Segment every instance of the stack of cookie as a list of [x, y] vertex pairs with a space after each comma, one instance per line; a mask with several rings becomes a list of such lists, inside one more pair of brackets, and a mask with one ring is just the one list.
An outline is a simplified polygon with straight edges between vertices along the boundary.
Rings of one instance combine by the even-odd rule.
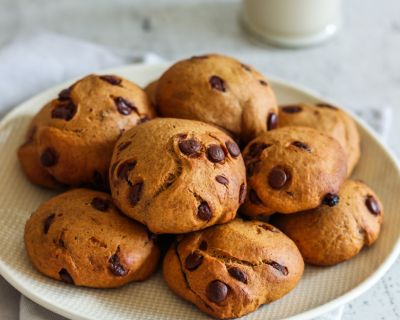
[[174, 64], [159, 78], [143, 90], [127, 80], [114, 75], [89, 75], [63, 91], [34, 117], [28, 130], [26, 143], [19, 148], [18, 155], [23, 169], [30, 182], [49, 188], [77, 188], [65, 192], [43, 204], [27, 222], [25, 230], [25, 245], [33, 265], [45, 275], [71, 284], [100, 288], [117, 287], [132, 281], [144, 280], [157, 269], [161, 247], [165, 246], [166, 238], [158, 235], [177, 235], [164, 256], [162, 269], [165, 281], [173, 292], [196, 305], [203, 312], [220, 319], [239, 317], [255, 310], [263, 304], [279, 299], [295, 287], [303, 274], [304, 262], [317, 265], [332, 265], [354, 257], [365, 245], [371, 245], [378, 237], [383, 217], [382, 205], [373, 191], [361, 181], [348, 180], [360, 156], [359, 136], [354, 122], [344, 111], [327, 104], [300, 104], [278, 107], [275, 95], [267, 79], [251, 67], [231, 58], [213, 54], [193, 57]]

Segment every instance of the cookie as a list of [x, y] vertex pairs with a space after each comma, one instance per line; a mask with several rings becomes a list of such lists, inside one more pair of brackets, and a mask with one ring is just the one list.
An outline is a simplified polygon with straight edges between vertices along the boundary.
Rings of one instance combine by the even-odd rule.
[[155, 93], [156, 95], [156, 90], [158, 82], [158, 80], [155, 80], [151, 82], [144, 88], [144, 90], [147, 94], [153, 106], [156, 106], [156, 98]]
[[296, 243], [306, 262], [311, 264], [324, 266], [336, 264], [352, 258], [360, 252], [364, 245], [369, 246], [373, 244], [378, 238], [384, 215], [382, 204], [376, 194], [366, 185], [359, 181], [347, 180], [342, 186], [338, 195], [339, 199], [337, 204], [331, 207], [327, 205], [322, 205], [318, 208], [294, 215], [277, 215], [272, 217], [272, 221]]
[[360, 155], [360, 138], [354, 120], [345, 112], [339, 108], [326, 103], [318, 103], [314, 104], [306, 103], [302, 103], [294, 105], [279, 106], [279, 127], [294, 126], [302, 126], [314, 128], [327, 134], [335, 138], [341, 145], [345, 151], [348, 159], [347, 164], [348, 172], [348, 176], [351, 174], [359, 159]]
[[26, 176], [34, 183], [48, 187], [54, 187], [60, 184], [75, 186], [91, 185], [99, 189], [108, 189], [108, 169], [114, 145], [116, 141], [122, 132], [153, 117], [154, 111], [145, 92], [133, 83], [119, 77], [110, 75], [90, 75], [77, 82], [67, 89], [60, 91], [58, 98], [45, 105], [33, 119], [28, 130], [27, 142], [18, 149], [18, 156]]
[[153, 233], [185, 233], [205, 228], [218, 223], [224, 223], [233, 219], [240, 204], [244, 201], [246, 189], [245, 167], [240, 150], [235, 142], [227, 135], [216, 127], [198, 121], [163, 118], [158, 118], [127, 131], [118, 141], [115, 147], [110, 168], [110, 180], [112, 195], [115, 202], [124, 213], [146, 225]]
[[156, 91], [156, 102], [161, 116], [198, 120], [218, 126], [226, 130], [236, 139], [247, 141], [268, 130], [276, 128], [278, 123], [278, 111], [275, 96], [266, 78], [253, 68], [229, 57], [215, 54], [197, 56], [177, 62], [164, 73], [159, 80]]
[[247, 170], [248, 189], [246, 202], [241, 209], [243, 213], [249, 216], [268, 215], [278, 212], [288, 214], [315, 208], [323, 201], [328, 203], [332, 202], [347, 174], [347, 158], [343, 149], [335, 139], [322, 132], [306, 127], [283, 127], [263, 134], [250, 142], [243, 152]]
[[76, 189], [59, 195], [42, 204], [26, 223], [24, 237], [26, 250], [31, 261], [37, 270], [49, 277], [79, 286], [102, 288], [117, 287], [133, 281], [138, 281], [146, 279], [155, 271], [159, 257], [159, 250], [152, 239], [151, 235], [146, 228], [122, 215], [112, 203], [110, 196], [106, 193], [84, 189]]
[[44, 187], [54, 189], [60, 189], [64, 186], [54, 178], [46, 169], [41, 163], [37, 153], [36, 145], [30, 141], [26, 140], [28, 141], [18, 149], [18, 157], [22, 170], [25, 174], [28, 179], [34, 184]]
[[300, 253], [294, 243], [286, 236], [276, 228], [269, 224], [258, 221], [245, 221], [238, 219], [234, 221], [182, 236], [168, 251], [163, 263], [163, 276], [168, 286], [174, 293], [196, 305], [202, 311], [216, 318], [223, 319], [240, 317], [257, 309], [263, 304], [277, 300], [293, 289], [299, 281], [303, 273], [304, 263]]

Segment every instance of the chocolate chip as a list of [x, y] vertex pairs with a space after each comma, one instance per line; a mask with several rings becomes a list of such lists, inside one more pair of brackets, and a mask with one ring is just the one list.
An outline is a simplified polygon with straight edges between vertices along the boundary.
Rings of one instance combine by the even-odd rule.
[[149, 116], [145, 114], [146, 115], [141, 115], [137, 122], [138, 125], [146, 122], [150, 121], [150, 117]]
[[131, 141], [126, 141], [122, 143], [118, 146], [118, 150], [121, 151], [122, 151], [128, 147], [131, 143]]
[[268, 83], [264, 80], [259, 80], [259, 83], [264, 86], [268, 86]]
[[246, 71], [251, 72], [252, 71], [251, 67], [245, 64], [241, 64], [241, 67], [245, 69]]
[[272, 130], [277, 128], [278, 124], [278, 115], [274, 113], [269, 113], [267, 120], [267, 130]]
[[119, 166], [117, 173], [117, 174], [120, 179], [125, 179], [123, 180], [127, 181], [129, 180], [128, 178], [129, 172], [133, 170], [135, 167], [137, 163], [137, 161], [135, 160], [127, 160]]
[[99, 171], [95, 170], [93, 173], [92, 180], [93, 178], [93, 184], [96, 189], [103, 190], [107, 190], [108, 186], [107, 187], [107, 183], [105, 179], [101, 173]]
[[251, 162], [250, 162], [246, 164], [246, 168], [247, 176], [250, 177], [254, 174], [258, 167], [258, 165], [262, 162], [259, 160]]
[[122, 81], [122, 79], [116, 76], [112, 75], [103, 75], [99, 77], [99, 78], [111, 84], [112, 85], [119, 85]]
[[202, 201], [198, 207], [197, 214], [198, 218], [204, 221], [207, 221], [211, 219], [212, 213], [210, 208], [207, 202], [206, 201]]
[[108, 210], [110, 204], [108, 200], [96, 197], [92, 199], [91, 204], [92, 207], [100, 211], [102, 211], [104, 212]]
[[48, 216], [44, 221], [44, 234], [47, 234], [51, 225], [54, 221], [55, 217], [55, 214], [52, 214]]
[[368, 195], [365, 201], [365, 204], [370, 212], [374, 215], [378, 215], [382, 212], [381, 211], [380, 207], [377, 201], [372, 195]]
[[230, 275], [231, 276], [237, 280], [246, 284], [248, 283], [248, 279], [247, 274], [243, 272], [243, 271], [236, 267], [230, 267], [228, 270], [228, 272]]
[[274, 189], [280, 189], [285, 185], [288, 180], [288, 175], [283, 168], [275, 167], [270, 172], [268, 176], [268, 182], [270, 186]]
[[193, 252], [186, 257], [185, 262], [185, 266], [187, 270], [193, 271], [195, 270], [202, 264], [203, 260], [203, 256], [197, 252]]
[[182, 141], [178, 144], [180, 151], [184, 154], [188, 156], [194, 156], [199, 154], [201, 147], [200, 143], [197, 140], [193, 139], [188, 139]]
[[226, 141], [225, 144], [228, 151], [231, 156], [235, 158], [239, 156], [241, 152], [239, 147], [235, 142], [231, 141]]
[[294, 141], [293, 143], [292, 141], [292, 145], [298, 148], [303, 149], [309, 152], [311, 152], [311, 151], [310, 147], [306, 144], [302, 142], [298, 141]]
[[300, 106], [294, 105], [290, 105], [292, 106], [287, 106], [281, 107], [281, 111], [285, 112], [286, 113], [297, 113], [302, 111], [302, 107]]
[[221, 175], [217, 175], [215, 178], [215, 179], [217, 182], [226, 186], [229, 184], [229, 180], [225, 177]]
[[248, 156], [252, 158], [258, 158], [264, 149], [269, 148], [267, 147], [271, 146], [270, 144], [262, 143], [252, 143], [254, 144], [250, 145], [249, 150], [246, 156], [246, 157]]
[[129, 101], [121, 97], [116, 97], [114, 100], [115, 103], [117, 107], [118, 112], [123, 115], [129, 115], [133, 112], [132, 111], [138, 112], [136, 107]]
[[40, 161], [43, 166], [48, 167], [54, 166], [57, 162], [58, 160], [58, 156], [54, 149], [50, 148], [46, 148], [40, 157]]
[[217, 145], [210, 145], [207, 149], [207, 156], [210, 161], [216, 163], [223, 161], [225, 158], [225, 154], [221, 146]]
[[246, 185], [243, 183], [242, 183], [239, 190], [239, 204], [243, 204], [245, 200], [247, 191], [246, 189]]
[[123, 266], [121, 265], [119, 256], [117, 254], [113, 254], [109, 259], [109, 270], [116, 276], [123, 276], [127, 274], [127, 272]]
[[72, 278], [66, 269], [62, 268], [59, 272], [60, 279], [64, 282], [68, 284], [74, 284], [74, 282]]
[[65, 89], [64, 89], [60, 92], [59, 92], [58, 96], [58, 100], [62, 101], [69, 100], [70, 98], [71, 89], [69, 88]]
[[262, 200], [259, 197], [254, 189], [251, 189], [249, 193], [249, 199], [252, 203], [256, 205], [260, 205], [262, 204]]
[[66, 103], [61, 103], [56, 106], [52, 111], [51, 114], [52, 118], [61, 119], [66, 121], [70, 121], [74, 116], [76, 112], [76, 107], [74, 103], [70, 101]]
[[316, 105], [317, 107], [328, 108], [334, 110], [338, 110], [338, 108], [330, 104], [326, 103], [317, 103]]
[[340, 199], [338, 195], [330, 193], [327, 193], [323, 199], [323, 204], [330, 206], [328, 207], [333, 207], [335, 206], [339, 203]]
[[131, 187], [129, 193], [129, 199], [131, 206], [134, 206], [139, 202], [143, 187], [143, 182], [138, 182]]
[[283, 266], [278, 263], [274, 261], [269, 262], [267, 263], [272, 266], [274, 268], [279, 271], [284, 275], [286, 276], [288, 275], [288, 271], [287, 267]]
[[225, 83], [223, 79], [218, 76], [214, 75], [209, 78], [209, 82], [212, 88], [219, 91], [225, 92], [226, 90]]
[[206, 290], [206, 294], [209, 300], [214, 302], [217, 303], [221, 302], [226, 299], [226, 298], [228, 294], [228, 286], [224, 283], [223, 282], [218, 280], [213, 280], [215, 281], [210, 282], [207, 287]]
[[204, 240], [202, 240], [199, 246], [199, 249], [204, 251], [207, 250], [208, 246], [207, 242]]

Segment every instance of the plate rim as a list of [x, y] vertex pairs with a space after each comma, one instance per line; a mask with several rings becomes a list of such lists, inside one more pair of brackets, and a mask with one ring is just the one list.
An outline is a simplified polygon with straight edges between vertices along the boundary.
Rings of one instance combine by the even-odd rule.
[[[342, 306], [350, 302], [368, 290], [380, 280], [394, 263], [400, 254], [400, 233], [391, 251], [375, 271], [356, 286], [342, 295], [328, 302], [311, 309], [286, 318], [287, 320], [312, 319]], [[80, 320], [93, 320], [71, 310], [67, 310], [51, 303], [47, 299], [36, 294], [32, 291], [27, 290], [12, 274], [8, 272], [4, 263], [0, 259], [0, 275], [12, 286], [23, 295], [34, 302], [51, 311], [68, 318]], [[312, 100], [321, 101], [336, 105], [341, 105], [334, 102], [332, 99], [323, 97], [318, 93], [301, 85], [273, 76], [269, 76], [268, 79], [272, 86], [278, 85], [307, 96]], [[364, 120], [360, 118], [350, 110], [343, 108], [355, 121], [357, 125], [367, 132], [370, 136], [381, 148], [386, 154], [400, 175], [400, 162], [389, 147], [386, 142], [380, 141], [377, 135]], [[19, 104], [9, 111], [0, 121], [0, 130], [27, 104], [35, 103], [34, 101], [49, 94], [57, 89], [65, 86], [79, 78], [77, 77], [46, 89]], [[133, 70], [137, 69], [142, 71], [146, 69], [164, 70], [172, 64], [171, 62], [162, 62], [164, 63], [147, 64], [143, 63], [137, 64], [133, 64], [97, 71], [94, 73], [124, 73], [128, 70]]]

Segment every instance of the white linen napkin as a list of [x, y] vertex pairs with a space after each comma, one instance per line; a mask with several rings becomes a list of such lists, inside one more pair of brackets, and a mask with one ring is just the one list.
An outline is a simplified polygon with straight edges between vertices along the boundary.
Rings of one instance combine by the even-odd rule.
[[[112, 50], [94, 44], [52, 33], [41, 33], [37, 34], [20, 36], [0, 50], [0, 118], [11, 108], [35, 94], [51, 86], [72, 78], [79, 77], [98, 70], [136, 62], [153, 63], [163, 61], [157, 55], [140, 53], [135, 55], [129, 52]], [[0, 319], [21, 320], [65, 320], [65, 318], [45, 309], [19, 294], [0, 276]], [[387, 134], [390, 122], [390, 108], [360, 108], [355, 112], [363, 118], [379, 133], [385, 138]], [[318, 320], [340, 320], [343, 312], [343, 307], [318, 318]]]
[[52, 33], [40, 33], [32, 35], [20, 35], [13, 41], [0, 50], [0, 118], [12, 107], [47, 88], [72, 78], [80, 77], [99, 70], [136, 62], [153, 63], [162, 61], [157, 55], [149, 53], [135, 55], [123, 50], [113, 50], [80, 40]]

